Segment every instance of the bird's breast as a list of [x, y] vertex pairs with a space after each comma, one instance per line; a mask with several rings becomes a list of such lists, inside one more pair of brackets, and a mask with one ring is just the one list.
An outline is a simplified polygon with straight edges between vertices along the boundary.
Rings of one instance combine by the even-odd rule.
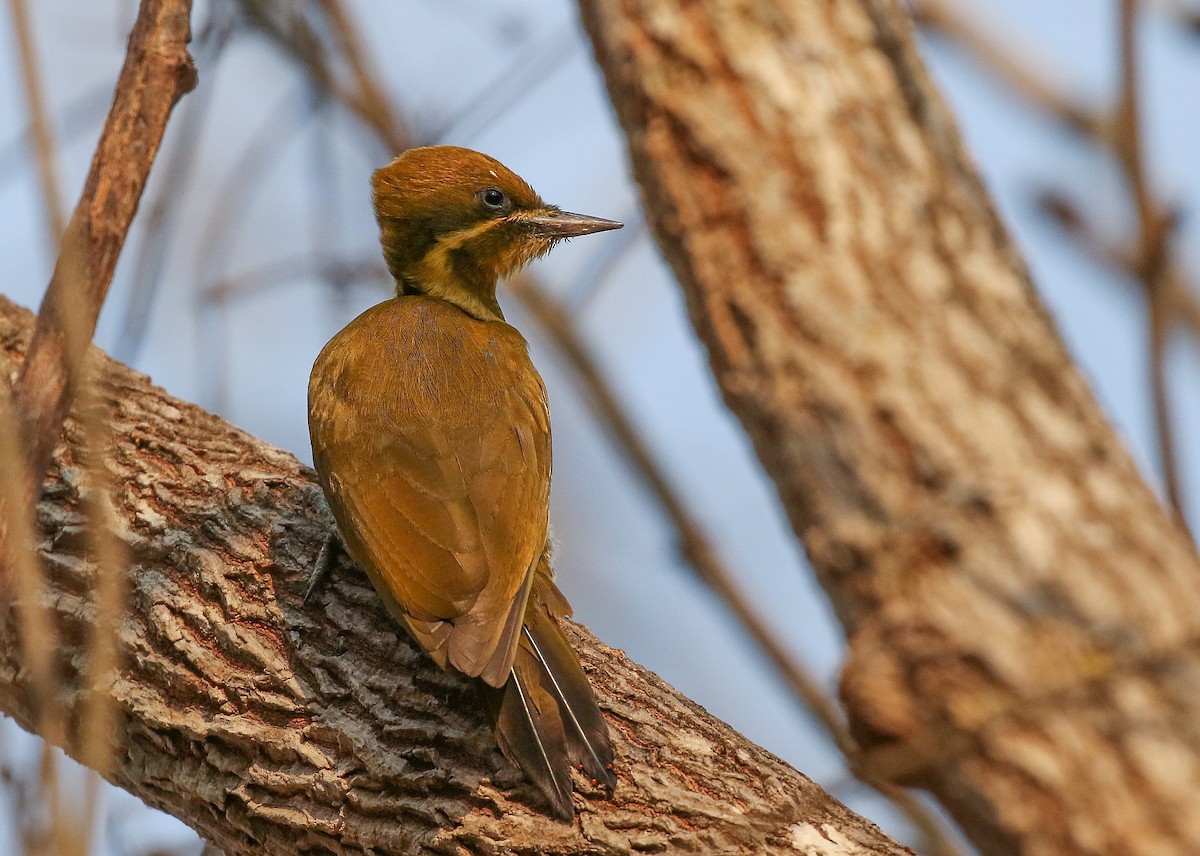
[[364, 415], [376, 427], [407, 424], [416, 421], [453, 430], [503, 415], [515, 395], [545, 408], [544, 387], [528, 356], [527, 343], [514, 328], [501, 322], [482, 322], [441, 301], [412, 296], [395, 298], [365, 312], [330, 341], [317, 360], [310, 385], [310, 401], [333, 417], [353, 420], [361, 425]]
[[481, 608], [502, 621], [510, 598], [545, 545], [551, 463], [549, 419], [543, 384], [530, 362], [525, 341], [516, 330], [503, 323], [479, 321], [438, 300], [402, 296], [368, 310], [333, 338], [317, 359], [309, 387], [310, 430], [316, 467], [351, 555], [373, 575], [410, 616], [449, 620]]

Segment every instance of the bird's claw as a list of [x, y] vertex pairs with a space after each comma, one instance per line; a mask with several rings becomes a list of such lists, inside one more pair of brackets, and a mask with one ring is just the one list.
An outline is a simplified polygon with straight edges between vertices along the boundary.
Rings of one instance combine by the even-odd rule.
[[315, 594], [328, 583], [338, 563], [338, 556], [344, 553], [344, 545], [335, 530], [327, 536], [315, 561], [303, 598], [303, 603], [308, 604]]

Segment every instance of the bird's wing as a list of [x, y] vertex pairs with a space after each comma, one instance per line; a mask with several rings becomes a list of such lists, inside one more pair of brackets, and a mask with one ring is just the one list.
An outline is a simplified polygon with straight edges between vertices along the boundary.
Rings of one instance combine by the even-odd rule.
[[[440, 662], [499, 686], [506, 679], [517, 643], [533, 572], [546, 543], [551, 459], [549, 420], [543, 385], [523, 349], [489, 341], [459, 341], [454, 355], [423, 352], [421, 366], [366, 356], [362, 365], [350, 374], [356, 381], [339, 389], [333, 377], [336, 404], [311, 407], [314, 457], [350, 553], [367, 570], [378, 589], [400, 611], [415, 636]], [[323, 368], [320, 358], [314, 371], [314, 389]]]

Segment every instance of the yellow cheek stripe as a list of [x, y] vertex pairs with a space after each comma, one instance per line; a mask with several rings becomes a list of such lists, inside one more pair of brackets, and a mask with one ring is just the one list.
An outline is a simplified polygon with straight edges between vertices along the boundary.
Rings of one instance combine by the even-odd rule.
[[[486, 302], [465, 286], [453, 269], [451, 254], [503, 224], [533, 216], [531, 212], [516, 212], [503, 219], [486, 221], [439, 238], [417, 265], [414, 274], [425, 293], [455, 303], [478, 317], [484, 317], [493, 314]], [[545, 254], [554, 243], [550, 240], [530, 237], [526, 240], [515, 241], [503, 248], [490, 259], [491, 269], [485, 273], [491, 285], [495, 279], [507, 276], [533, 259]]]
[[487, 304], [464, 286], [455, 275], [450, 258], [451, 253], [487, 232], [503, 221], [489, 220], [439, 238], [416, 266], [415, 278], [429, 296], [446, 299], [477, 317], [487, 317], [494, 314]]
[[450, 254], [477, 238], [485, 234], [504, 221], [496, 220], [489, 220], [439, 238], [431, 249], [420, 262], [418, 268], [423, 274], [427, 268], [435, 276], [443, 278], [449, 275], [450, 267]]

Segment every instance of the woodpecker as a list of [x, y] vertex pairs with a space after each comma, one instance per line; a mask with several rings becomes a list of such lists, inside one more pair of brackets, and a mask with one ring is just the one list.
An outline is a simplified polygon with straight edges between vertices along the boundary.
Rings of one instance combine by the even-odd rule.
[[441, 146], [411, 149], [372, 174], [373, 200], [384, 257], [396, 287], [396, 296], [365, 311], [330, 340], [315, 361], [308, 389], [309, 426], [315, 467], [346, 552], [366, 573], [391, 613], [439, 666], [477, 679], [493, 720], [499, 748], [543, 792], [557, 817], [574, 818], [570, 767], [579, 768], [612, 791], [616, 782], [609, 731], [581, 667], [559, 624], [572, 610], [553, 580], [548, 522], [551, 464], [551, 426], [546, 390], [520, 333], [506, 322], [496, 296], [497, 283], [567, 238], [619, 228], [621, 223], [562, 211], [544, 202], [525, 181], [493, 158], [465, 148]]

